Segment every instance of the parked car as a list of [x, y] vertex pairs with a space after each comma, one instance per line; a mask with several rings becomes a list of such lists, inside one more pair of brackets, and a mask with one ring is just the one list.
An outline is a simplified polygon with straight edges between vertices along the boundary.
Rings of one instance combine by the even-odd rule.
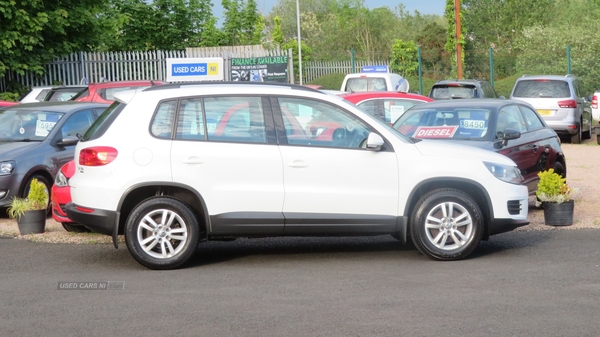
[[[208, 240], [230, 240], [238, 237], [303, 236], [392, 235], [404, 242], [409, 234], [418, 250], [435, 260], [457, 260], [468, 256], [483, 239], [528, 224], [528, 191], [513, 160], [494, 152], [462, 145], [409, 139], [340, 97], [297, 85], [247, 82], [200, 82], [168, 84], [137, 91], [125, 91], [115, 94], [116, 102], [96, 120], [76, 147], [76, 170], [69, 182], [73, 202], [66, 206], [68, 217], [95, 232], [111, 235], [117, 247], [119, 234], [124, 234], [128, 250], [139, 263], [153, 269], [176, 269], [190, 259], [199, 243]], [[290, 136], [292, 124], [285, 120], [295, 115], [281, 113], [288, 105], [315, 114], [326, 113], [343, 121], [346, 132], [343, 143]], [[210, 126], [209, 119], [216, 119], [239, 104], [247, 104], [244, 117], [249, 118], [237, 129], [216, 134], [216, 125]]]
[[15, 102], [0, 100], [0, 108], [12, 106], [18, 104], [19, 104], [19, 102]]
[[592, 131], [592, 112], [590, 103], [583, 93], [580, 80], [572, 75], [561, 76], [557, 75], [524, 75], [516, 80], [510, 98], [524, 101], [532, 105], [543, 118], [549, 126], [561, 136], [570, 138], [572, 143], [579, 144], [582, 139], [590, 139]]
[[561, 147], [559, 137], [544, 121], [536, 112], [530, 104], [518, 100], [495, 99], [486, 100], [472, 99], [467, 100], [439, 101], [416, 106], [406, 112], [394, 123], [393, 127], [405, 135], [416, 139], [432, 139], [442, 142], [460, 143], [500, 153], [509, 157], [517, 164], [524, 179], [523, 183], [528, 187], [529, 194], [533, 195], [537, 189], [538, 177], [539, 172], [552, 168], [565, 178], [567, 173], [566, 159]]
[[44, 101], [48, 101], [52, 102], [59, 101], [69, 101], [74, 96], [86, 88], [86, 86], [76, 85], [68, 85], [64, 86], [56, 86], [51, 88], [48, 92], [44, 98]]
[[53, 87], [54, 86], [40, 86], [36, 87], [32, 87], [27, 94], [26, 94], [18, 101], [21, 103], [29, 103], [40, 102], [44, 101], [48, 93]]
[[56, 102], [42, 102], [36, 103], [20, 104], [0, 110], [0, 208], [7, 207], [13, 197], [26, 197], [31, 179], [36, 178], [47, 186], [46, 192], [50, 192], [53, 180], [61, 166], [73, 159], [75, 145], [78, 140], [77, 133], [83, 133], [105, 109], [109, 105], [94, 103]]
[[51, 190], [51, 198], [52, 216], [55, 221], [60, 222], [65, 230], [69, 232], [90, 232], [87, 228], [82, 225], [73, 222], [67, 215], [65, 209], [66, 204], [71, 202], [70, 188], [68, 184], [69, 179], [73, 176], [75, 168], [75, 164], [74, 160], [71, 160], [62, 166], [56, 175]]
[[360, 73], [347, 74], [344, 79], [341, 86], [341, 91], [346, 92], [382, 91], [403, 92], [408, 92], [410, 87], [408, 81], [403, 77], [401, 75], [389, 72], [389, 68], [386, 66], [366, 66], [362, 68]]
[[488, 81], [476, 79], [457, 79], [455, 80], [440, 80], [434, 84], [428, 96], [435, 100], [458, 99], [487, 98], [505, 98], [502, 96], [498, 95], [494, 88]]
[[114, 94], [117, 92], [132, 89], [149, 87], [155, 85], [160, 85], [165, 84], [168, 82], [148, 80], [142, 80], [138, 81], [124, 81], [102, 82], [90, 84], [83, 90], [74, 96], [71, 100], [82, 102], [91, 102], [112, 103], [114, 100]]
[[356, 93], [340, 95], [345, 99], [357, 105], [373, 116], [384, 121], [385, 122], [391, 124], [407, 110], [412, 107], [424, 103], [431, 102], [434, 100], [428, 97], [416, 94], [392, 92], [362, 92], [360, 93]]

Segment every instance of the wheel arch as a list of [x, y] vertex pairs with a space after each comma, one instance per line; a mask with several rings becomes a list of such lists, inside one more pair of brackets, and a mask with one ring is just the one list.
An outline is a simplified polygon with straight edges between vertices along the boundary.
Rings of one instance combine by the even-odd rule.
[[183, 184], [164, 182], [147, 182], [142, 184], [131, 186], [123, 195], [117, 208], [118, 216], [118, 234], [123, 234], [127, 219], [130, 213], [136, 205], [149, 198], [157, 196], [166, 196], [171, 197], [183, 203], [189, 207], [195, 215], [200, 226], [200, 241], [206, 240], [208, 233], [210, 226], [210, 222], [206, 205], [204, 198], [198, 192]]
[[463, 192], [471, 196], [480, 208], [483, 216], [483, 234], [482, 239], [486, 241], [489, 237], [489, 225], [494, 216], [492, 202], [488, 193], [484, 187], [480, 183], [468, 179], [452, 177], [437, 177], [422, 181], [418, 184], [414, 188], [409, 195], [404, 211], [404, 216], [408, 219], [409, 223], [407, 227], [410, 228], [411, 215], [421, 197], [430, 191], [442, 188], [452, 188]]
[[26, 197], [23, 194], [27, 188], [27, 184], [32, 177], [37, 176], [41, 176], [45, 178], [49, 183], [50, 184], [49, 188], [50, 190], [54, 182], [54, 178], [51, 174], [51, 173], [44, 169], [40, 169], [38, 168], [27, 173], [21, 181], [18, 193], [19, 197], [20, 196]]

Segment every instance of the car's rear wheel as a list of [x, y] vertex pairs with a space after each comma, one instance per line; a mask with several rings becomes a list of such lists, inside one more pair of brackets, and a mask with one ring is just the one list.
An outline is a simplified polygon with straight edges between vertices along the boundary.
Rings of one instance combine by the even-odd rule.
[[483, 231], [483, 217], [480, 208], [473, 198], [459, 190], [448, 188], [433, 191], [423, 196], [417, 203], [412, 215], [410, 227], [413, 242], [420, 252], [435, 260], [458, 260], [464, 258], [474, 250], [481, 240]]
[[86, 232], [90, 232], [90, 230], [81, 224], [63, 222], [61, 223], [63, 227], [67, 232], [82, 233]]
[[187, 205], [175, 199], [167, 197], [155, 197], [146, 200], [136, 206], [129, 215], [125, 227], [125, 238], [128, 249], [132, 256], [141, 264], [152, 269], [171, 269], [180, 267], [192, 257], [199, 240], [199, 226], [195, 215]]

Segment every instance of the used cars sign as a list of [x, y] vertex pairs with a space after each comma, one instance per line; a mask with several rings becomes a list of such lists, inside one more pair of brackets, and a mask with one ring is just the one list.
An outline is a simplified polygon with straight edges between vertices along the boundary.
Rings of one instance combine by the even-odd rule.
[[167, 81], [172, 82], [191, 81], [220, 80], [224, 80], [223, 63], [223, 58], [167, 58]]

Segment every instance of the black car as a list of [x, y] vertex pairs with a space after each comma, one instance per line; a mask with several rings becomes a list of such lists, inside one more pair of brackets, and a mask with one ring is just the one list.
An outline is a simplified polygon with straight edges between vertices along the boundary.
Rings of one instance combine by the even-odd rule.
[[438, 101], [415, 106], [406, 111], [392, 126], [401, 133], [416, 140], [425, 139], [433, 139], [441, 141], [451, 141], [491, 150], [506, 155], [517, 164], [531, 195], [536, 192], [538, 180], [538, 172], [551, 168], [566, 178], [566, 160], [560, 145], [560, 140], [555, 131], [550, 128], [530, 104], [521, 101], [501, 99], [473, 99], [469, 100], [452, 100]]
[[83, 134], [92, 123], [109, 105], [102, 103], [59, 102], [41, 102], [35, 103], [19, 104], [0, 110], [0, 208], [6, 208], [14, 196], [25, 197], [30, 181], [35, 178], [44, 183], [49, 192], [56, 174], [63, 165], [73, 159], [75, 146], [78, 140], [77, 133]]
[[475, 79], [461, 79], [459, 80], [442, 80], [437, 82], [433, 85], [429, 95], [429, 97], [435, 100], [454, 99], [488, 98], [505, 98], [499, 95], [488, 81]]

